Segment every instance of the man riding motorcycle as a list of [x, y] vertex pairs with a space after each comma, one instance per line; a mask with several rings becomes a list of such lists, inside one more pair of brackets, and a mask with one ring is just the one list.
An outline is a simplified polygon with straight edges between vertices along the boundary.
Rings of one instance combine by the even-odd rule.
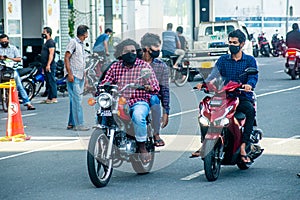
[[[217, 76], [221, 75], [224, 80], [226, 85], [230, 81], [241, 82], [245, 91], [242, 92], [239, 97], [239, 104], [236, 110], [243, 112], [246, 116], [246, 120], [242, 140], [240, 151], [241, 160], [247, 164], [251, 164], [251, 160], [247, 155], [245, 149], [247, 143], [249, 143], [250, 135], [252, 131], [255, 118], [255, 110], [253, 106], [254, 97], [251, 90], [254, 89], [258, 80], [258, 75], [241, 76], [245, 70], [250, 67], [258, 68], [257, 67], [256, 61], [253, 56], [247, 55], [241, 51], [245, 43], [246, 38], [244, 33], [238, 29], [231, 32], [228, 36], [229, 49], [231, 54], [224, 55], [219, 58], [216, 64], [211, 73], [204, 82], [208, 82], [214, 80]], [[200, 156], [200, 150], [194, 152], [191, 157], [196, 157]], [[199, 83], [196, 87], [201, 90], [203, 84]]]
[[[134, 41], [130, 39], [126, 39], [120, 43], [116, 46], [116, 50], [114, 56], [120, 60], [114, 63], [107, 72], [103, 80], [100, 85], [107, 83], [114, 84], [118, 85], [119, 88], [123, 88], [126, 84], [134, 82], [140, 77], [140, 73], [143, 68], [149, 68], [152, 73], [150, 77], [145, 81], [145, 90], [138, 90], [129, 88], [124, 91], [122, 95], [125, 97], [130, 108], [131, 117], [133, 122], [135, 135], [139, 149], [140, 157], [143, 163], [150, 162], [151, 158], [151, 154], [146, 150], [145, 143], [147, 136], [146, 117], [148, 116], [150, 109], [149, 105], [151, 94], [157, 94], [159, 90], [159, 84], [151, 67], [148, 63], [142, 60], [137, 58], [137, 48], [139, 45]], [[96, 96], [98, 95], [96, 92]]]
[[300, 36], [299, 27], [297, 23], [294, 23], [292, 26], [292, 28], [293, 30], [287, 33], [286, 38], [286, 44], [288, 47], [289, 48], [295, 48], [300, 49]]

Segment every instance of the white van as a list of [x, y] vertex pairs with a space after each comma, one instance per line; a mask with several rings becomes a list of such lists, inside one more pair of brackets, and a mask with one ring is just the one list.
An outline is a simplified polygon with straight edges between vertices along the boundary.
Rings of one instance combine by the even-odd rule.
[[207, 22], [203, 22], [199, 24], [198, 35], [197, 41], [194, 42], [194, 48], [196, 49], [211, 50], [211, 51], [215, 50], [228, 49], [228, 34], [232, 31], [238, 29], [240, 29], [246, 36], [246, 41], [243, 50], [246, 54], [253, 55], [253, 49], [252, 45], [251, 38], [244, 23], [240, 21], [231, 20], [229, 21]]

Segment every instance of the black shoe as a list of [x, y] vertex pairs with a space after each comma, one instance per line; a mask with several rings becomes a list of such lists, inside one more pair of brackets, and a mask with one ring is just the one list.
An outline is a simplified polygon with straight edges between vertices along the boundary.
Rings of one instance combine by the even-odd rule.
[[44, 92], [41, 96], [43, 97], [47, 97], [48, 96], [48, 92]]

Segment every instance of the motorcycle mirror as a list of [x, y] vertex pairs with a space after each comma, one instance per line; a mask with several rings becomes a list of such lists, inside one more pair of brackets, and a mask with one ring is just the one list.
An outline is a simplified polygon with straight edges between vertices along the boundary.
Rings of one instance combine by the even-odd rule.
[[143, 68], [140, 73], [140, 78], [138, 79], [143, 78], [149, 78], [151, 75], [152, 74], [151, 69], [147, 68]]
[[252, 67], [248, 67], [250, 68], [245, 69], [246, 74], [249, 75], [254, 75], [258, 74], [258, 72], [257, 68]]

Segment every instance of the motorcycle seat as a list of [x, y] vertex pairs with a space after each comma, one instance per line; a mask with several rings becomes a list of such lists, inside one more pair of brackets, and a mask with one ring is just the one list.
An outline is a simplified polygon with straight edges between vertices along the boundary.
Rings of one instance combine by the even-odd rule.
[[240, 112], [236, 112], [234, 115], [234, 117], [238, 120], [242, 120], [246, 118], [246, 115], [244, 113]]
[[22, 69], [17, 69], [18, 72], [20, 76], [22, 76], [26, 74], [27, 74], [32, 71], [32, 68], [20, 68]]

